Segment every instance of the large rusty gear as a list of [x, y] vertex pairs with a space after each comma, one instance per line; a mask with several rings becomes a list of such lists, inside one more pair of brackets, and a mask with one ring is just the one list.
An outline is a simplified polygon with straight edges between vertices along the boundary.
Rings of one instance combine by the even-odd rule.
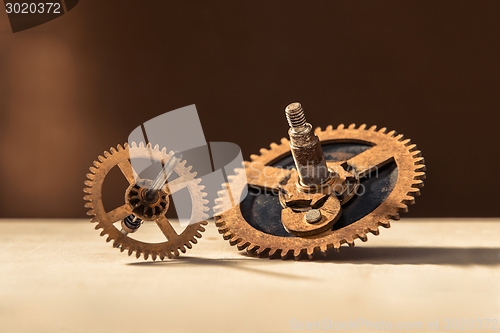
[[[91, 209], [87, 213], [91, 218], [91, 222], [96, 223], [95, 230], [102, 229], [101, 236], [108, 235], [106, 242], [113, 240], [113, 245], [123, 251], [128, 250], [128, 256], [135, 252], [137, 258], [143, 255], [146, 260], [150, 257], [154, 260], [158, 258], [162, 260], [166, 257], [171, 258], [179, 256], [180, 252], [185, 253], [187, 248], [192, 248], [192, 244], [196, 244], [204, 230], [203, 225], [208, 224], [206, 211], [208, 211], [206, 196], [202, 191], [204, 187], [199, 184], [201, 180], [195, 178], [196, 173], [190, 171], [192, 167], [186, 167], [186, 161], [179, 162], [173, 170], [179, 177], [168, 183], [155, 193], [156, 197], [151, 201], [140, 202], [138, 193], [152, 182], [146, 179], [139, 179], [131, 164], [130, 158], [144, 158], [156, 162], [166, 163], [174, 156], [173, 152], [167, 153], [165, 147], [161, 150], [156, 146], [132, 143], [129, 147], [127, 143], [123, 146], [118, 145], [116, 149], [111, 147], [110, 152], [104, 152], [104, 156], [99, 156], [98, 161], [94, 161], [94, 167], [90, 168], [91, 173], [87, 174], [84, 191], [87, 194], [83, 197], [87, 202], [84, 207]], [[183, 188], [188, 189], [192, 202], [191, 223], [178, 235], [164, 214], [168, 208], [169, 195]], [[105, 210], [102, 200], [102, 193], [103, 183], [110, 170], [116, 165], [130, 184], [125, 194], [125, 204], [110, 211]], [[123, 231], [124, 220], [128, 218], [135, 222], [138, 216], [142, 220], [155, 222], [167, 240], [159, 243], [149, 243], [140, 241], [130, 237], [128, 233]], [[122, 220], [122, 231], [115, 227], [114, 223]], [[136, 223], [137, 229], [140, 224]]]
[[[278, 210], [284, 210], [276, 195], [257, 193], [252, 199], [252, 188], [255, 184], [260, 188], [275, 188], [277, 183], [298, 173], [294, 168], [289, 139], [283, 138], [280, 144], [272, 143], [269, 149], [260, 149], [260, 155], [251, 155], [251, 162], [245, 162], [245, 169], [238, 170], [247, 174], [249, 194], [240, 203], [225, 211], [220, 211], [215, 215], [216, 225], [225, 239], [240, 250], [246, 249], [248, 253], [262, 256], [287, 258], [291, 254], [296, 260], [305, 254], [311, 259], [316, 252], [326, 255], [328, 249], [334, 249], [339, 251], [342, 244], [354, 247], [354, 240], [358, 238], [367, 242], [367, 233], [379, 235], [379, 226], [390, 228], [390, 220], [399, 220], [400, 213], [405, 213], [409, 204], [414, 204], [414, 197], [419, 195], [425, 176], [424, 160], [416, 146], [393, 131], [388, 132], [386, 128], [376, 129], [376, 125], [369, 128], [364, 124], [357, 128], [354, 123], [347, 127], [340, 125], [335, 129], [329, 125], [324, 131], [317, 127], [314, 132], [319, 139], [328, 167], [341, 167], [342, 172], [359, 171], [360, 178], [369, 184], [368, 189], [376, 190], [375, 196], [370, 203], [369, 192], [344, 204], [340, 198], [343, 210], [341, 220], [325, 230], [313, 235], [299, 236], [282, 227]], [[234, 177], [225, 186], [229, 191], [233, 188], [242, 188], [241, 184], [230, 183], [240, 181], [242, 177]], [[264, 180], [253, 173], [262, 164], [261, 170], [266, 170], [267, 176]], [[380, 167], [380, 180], [373, 180], [370, 175], [370, 168], [376, 169], [378, 179]], [[220, 191], [221, 201], [226, 201], [227, 191]], [[232, 197], [238, 197], [239, 193], [231, 193]]]

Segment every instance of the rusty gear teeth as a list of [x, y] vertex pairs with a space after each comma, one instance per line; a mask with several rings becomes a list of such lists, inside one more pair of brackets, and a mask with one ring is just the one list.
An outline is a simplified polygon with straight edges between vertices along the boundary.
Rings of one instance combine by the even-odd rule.
[[[105, 211], [102, 202], [102, 187], [105, 177], [112, 168], [120, 164], [131, 168], [129, 172], [133, 172], [129, 160], [131, 156], [135, 157], [152, 159], [159, 162], [164, 162], [173, 156], [173, 152], [167, 153], [165, 148], [160, 150], [158, 144], [153, 147], [149, 144], [139, 143], [138, 146], [135, 142], [130, 145], [126, 143], [111, 149], [98, 156], [98, 161], [94, 161], [85, 181], [85, 207], [89, 209], [87, 215], [91, 216], [90, 222], [96, 223], [95, 230], [102, 229], [100, 233], [101, 237], [107, 235], [106, 242], [112, 242], [123, 253], [126, 249], [129, 257], [135, 252], [137, 259], [142, 255], [146, 261], [150, 256], [152, 260], [178, 257], [180, 252], [185, 253], [187, 249], [191, 249], [193, 244], [198, 243], [195, 237], [201, 238], [201, 232], [205, 231], [203, 225], [209, 224], [205, 220], [209, 216], [205, 213], [209, 210], [207, 206], [208, 200], [204, 199], [207, 194], [201, 191], [205, 188], [200, 184], [200, 179], [195, 179], [196, 173], [190, 171], [192, 167], [185, 167], [186, 161], [182, 161], [175, 167], [174, 172], [185, 181], [185, 186], [189, 191], [193, 204], [191, 220], [200, 222], [189, 224], [181, 234], [170, 234], [169, 239], [161, 243], [147, 243], [139, 241], [124, 234], [112, 224], [124, 218], [131, 213], [126, 204], [112, 211], [123, 214], [116, 219], [116, 213], [110, 217], [110, 212]], [[163, 215], [159, 220], [163, 223], [171, 224]], [[122, 171], [127, 179], [126, 172]]]
[[[419, 195], [425, 176], [425, 163], [420, 151], [410, 141], [394, 131], [389, 131], [384, 127], [377, 130], [376, 126], [368, 127], [365, 123], [358, 127], [354, 124], [347, 126], [341, 124], [335, 129], [331, 126], [327, 126], [325, 130], [316, 127], [315, 133], [323, 143], [339, 141], [344, 142], [354, 141], [359, 142], [365, 142], [375, 145], [384, 145], [391, 148], [398, 170], [398, 178], [392, 191], [386, 199], [375, 210], [351, 224], [337, 230], [328, 230], [313, 237], [296, 237], [290, 238], [277, 236], [260, 231], [251, 226], [243, 217], [239, 205], [232, 207], [229, 211], [224, 211], [222, 206], [214, 207], [216, 225], [223, 238], [241, 250], [245, 250], [251, 255], [287, 258], [291, 255], [297, 260], [305, 256], [312, 259], [316, 253], [324, 255], [331, 249], [338, 251], [344, 243], [353, 248], [355, 239], [368, 240], [368, 233], [379, 235], [379, 227], [390, 228], [390, 220], [399, 220], [401, 213], [407, 212], [408, 206], [415, 202], [415, 197]], [[289, 139], [283, 138], [280, 144], [272, 143], [269, 149], [262, 148], [259, 155], [250, 155], [251, 162], [259, 162], [263, 165], [269, 165], [283, 157], [290, 155]], [[227, 191], [219, 191], [220, 203], [227, 202]]]

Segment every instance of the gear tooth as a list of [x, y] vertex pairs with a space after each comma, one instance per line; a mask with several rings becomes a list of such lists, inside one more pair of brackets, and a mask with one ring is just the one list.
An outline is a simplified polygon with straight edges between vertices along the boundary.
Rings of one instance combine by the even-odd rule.
[[190, 241], [191, 243], [196, 244], [198, 243], [197, 239], [195, 238], [191, 238]]
[[420, 195], [420, 189], [411, 187], [407, 193], [407, 195], [410, 195], [415, 197]]
[[240, 242], [236, 245], [238, 250], [241, 251], [248, 247], [251, 244], [248, 242], [240, 240]]
[[396, 206], [399, 214], [400, 213], [406, 213], [408, 212], [408, 208], [406, 204], [401, 203], [397, 205]]
[[97, 161], [93, 161], [94, 166], [97, 168], [99, 168], [101, 165], [101, 163]]
[[425, 161], [423, 157], [418, 157], [414, 159], [414, 164], [417, 165], [421, 164], [425, 164]]
[[413, 152], [413, 151], [417, 150], [417, 148], [416, 144], [409, 144], [411, 145], [406, 145], [406, 147], [409, 152]]
[[394, 130], [392, 130], [388, 132], [387, 135], [392, 137], [396, 137], [397, 136], [397, 132]]
[[423, 164], [419, 165], [416, 165], [415, 167], [415, 171], [421, 172], [425, 172], [426, 170], [426, 166]]
[[148, 260], [149, 256], [149, 252], [144, 252], [143, 257], [144, 255], [144, 260]]
[[366, 124], [361, 124], [359, 128], [359, 130], [365, 130], [367, 126]]
[[411, 141], [410, 139], [405, 139], [400, 142], [403, 144], [403, 145], [408, 147], [409, 145], [410, 147]]
[[162, 153], [166, 154], [166, 147], [163, 147], [161, 150]]
[[364, 242], [366, 242], [368, 239], [367, 235], [364, 233], [359, 233], [358, 232], [357, 237]]
[[157, 257], [158, 256], [154, 253], [152, 253], [151, 256], [153, 261], [156, 261]]
[[119, 247], [120, 251], [120, 252], [124, 252], [125, 248], [123, 247]]
[[321, 254], [326, 255], [328, 250], [328, 248], [327, 244], [321, 244], [319, 247], [319, 252], [320, 250]]
[[265, 148], [261, 148], [259, 151], [261, 155], [264, 155], [269, 152], [269, 150]]
[[112, 238], [109, 234], [107, 238], [106, 237], [106, 242], [109, 242], [113, 239]]
[[415, 203], [415, 198], [412, 196], [405, 196], [402, 200], [403, 203], [407, 205], [411, 205]]
[[326, 131], [333, 131], [333, 126], [332, 125], [328, 125], [325, 130]]
[[413, 180], [411, 186], [415, 188], [420, 188], [424, 187], [424, 184], [422, 180]]
[[[349, 247], [354, 247], [355, 245], [354, 240], [349, 240], [348, 239], [347, 244]], [[340, 248], [339, 249], [340, 251]]]
[[420, 150], [416, 150], [412, 152], [412, 156], [413, 158], [417, 158], [422, 157], [422, 154]]
[[379, 225], [385, 228], [390, 228], [390, 224], [389, 220], [382, 220], [378, 222]]
[[294, 249], [293, 251], [293, 255], [295, 260], [299, 260], [301, 256], [302, 252], [303, 254], [303, 249]]
[[416, 180], [421, 180], [425, 179], [426, 174], [424, 173], [426, 172], [416, 172], [414, 175], [413, 179]]
[[315, 249], [314, 247], [310, 247], [305, 251], [307, 251], [307, 255], [309, 259], [313, 259], [314, 251], [315, 253]]
[[273, 257], [277, 256], [276, 255], [279, 250], [276, 248], [272, 248], [274, 249], [270, 249], [268, 254], [270, 259]]
[[110, 153], [113, 154], [117, 153], [116, 149], [113, 147], [110, 148]]
[[355, 129], [356, 128], [356, 124], [355, 123], [351, 123], [348, 127], [348, 129]]
[[372, 126], [367, 130], [372, 131], [376, 131], [377, 127], [378, 126], [374, 125]]
[[390, 214], [386, 217], [389, 219], [397, 221], [400, 220], [400, 216], [399, 213], [393, 213], [395, 214]]
[[251, 161], [253, 161], [259, 158], [259, 155], [254, 154], [250, 155], [250, 157]]
[[186, 253], [186, 248], [183, 246], [182, 246], [178, 248], [182, 253]]
[[152, 145], [149, 141], [146, 145], [147, 150], [148, 149], [151, 149], [152, 147]]
[[104, 162], [106, 159], [104, 156], [100, 155], [99, 154], [98, 159], [100, 162]]
[[194, 236], [197, 238], [202, 238], [202, 234], [198, 232], [196, 232]]
[[83, 189], [83, 192], [90, 195], [92, 194], [92, 189], [88, 187], [87, 187]]
[[338, 130], [343, 130], [345, 126], [344, 124], [339, 124], [337, 127]]
[[377, 132], [384, 134], [386, 134], [387, 130], [387, 129], [388, 128], [384, 127], [378, 130], [380, 131]]
[[138, 250], [136, 250], [136, 259], [139, 259], [141, 255], [141, 252]]
[[89, 170], [93, 173], [95, 174], [97, 172], [97, 168], [93, 167], [90, 167]]
[[321, 127], [317, 127], [314, 129], [314, 133], [317, 134], [321, 133], [322, 132], [322, 128]]
[[129, 148], [129, 143], [127, 142], [125, 142], [123, 146], [125, 150]]
[[132, 142], [131, 141], [130, 146], [133, 148], [137, 147], [137, 143], [136, 142]]
[[370, 229], [370, 233], [372, 233], [374, 235], [379, 235], [380, 233], [379, 229], [377, 228], [373, 229]]
[[89, 216], [95, 216], [96, 215], [94, 210], [89, 210], [86, 214]]
[[282, 259], [286, 259], [288, 255], [291, 251], [290, 249], [282, 249], [281, 253], [281, 257]]
[[185, 246], [189, 249], [192, 249], [193, 246], [192, 245], [190, 242], [186, 242]]
[[138, 147], [141, 148], [145, 148], [144, 142], [139, 142]]
[[85, 203], [84, 207], [86, 208], [93, 209], [94, 207], [92, 203], [90, 202], [86, 202], [88, 203]]
[[97, 218], [96, 217], [92, 217], [90, 220], [91, 223], [94, 223], [99, 222]]
[[90, 195], [86, 195], [82, 198], [87, 201], [92, 201], [92, 196]]
[[399, 134], [394, 138], [398, 141], [402, 141], [404, 137], [404, 135], [403, 134]]
[[[85, 180], [84, 183], [84, 185], [88, 186], [86, 187], [91, 187], [93, 186], [93, 182], [89, 180]], [[85, 199], [85, 196], [84, 199], [86, 200], [88, 199]], [[89, 200], [90, 202], [90, 199]]]
[[250, 244], [247, 248], [247, 252], [254, 252], [258, 250], [260, 246], [259, 246], [255, 244]]
[[281, 143], [282, 144], [284, 145], [289, 144], [290, 141], [286, 138], [284, 137], [280, 139]]
[[131, 256], [133, 252], [133, 250], [129, 248], [128, 251], [128, 256]]
[[260, 247], [255, 251], [257, 255], [261, 257], [266, 255], [265, 254], [271, 249], [263, 247]]
[[232, 237], [232, 233], [229, 231], [223, 234], [223, 238], [224, 240], [228, 240]]
[[273, 142], [270, 144], [270, 148], [273, 149], [275, 149], [279, 147], [279, 145], [277, 143]]
[[171, 252], [173, 252], [173, 256], [175, 257], [179, 257], [180, 254], [178, 250], [176, 249], [175, 249]]
[[240, 237], [234, 236], [230, 238], [229, 241], [230, 245], [233, 246], [235, 245], [241, 241], [243, 240]]
[[113, 248], [120, 248], [120, 243], [116, 240], [114, 240], [113, 243]]
[[103, 154], [105, 158], [109, 158], [110, 154], [108, 151], [104, 151]]
[[157, 143], [156, 145], [154, 145], [153, 149], [159, 151], [160, 151], [160, 147]]
[[124, 149], [121, 144], [118, 144], [117, 146], [117, 150], [120, 151], [124, 150]]
[[93, 180], [95, 179], [95, 175], [91, 173], [88, 173], [86, 176], [88, 179]]
[[159, 256], [161, 261], [163, 261], [165, 258], [165, 254], [164, 253], [160, 253]]

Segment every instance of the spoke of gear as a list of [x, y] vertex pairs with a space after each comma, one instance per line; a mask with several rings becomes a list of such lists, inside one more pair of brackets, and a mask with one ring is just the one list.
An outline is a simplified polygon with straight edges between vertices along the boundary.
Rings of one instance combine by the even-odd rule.
[[[340, 125], [335, 129], [330, 125], [324, 130], [317, 128], [314, 132], [320, 140], [322, 148], [329, 144], [364, 144], [370, 147], [366, 150], [353, 156], [348, 154], [343, 158], [341, 153], [336, 155], [341, 158], [333, 164], [325, 153], [328, 165], [352, 166], [359, 171], [361, 177], [369, 175], [370, 163], [381, 165], [388, 162], [395, 163], [397, 171], [393, 177], [392, 189], [385, 199], [369, 213], [341, 227], [334, 227], [310, 236], [284, 236], [277, 232], [260, 230], [247, 221], [248, 217], [262, 214], [265, 224], [271, 223], [266, 214], [268, 208], [264, 207], [258, 212], [254, 211], [244, 216], [241, 203], [226, 211], [219, 211], [215, 217], [217, 229], [229, 243], [241, 250], [246, 249], [248, 253], [263, 256], [287, 258], [291, 255], [297, 260], [306, 255], [311, 259], [315, 253], [326, 254], [330, 248], [339, 251], [342, 244], [353, 246], [355, 238], [366, 242], [368, 232], [378, 236], [380, 226], [390, 228], [390, 220], [399, 220], [401, 213], [407, 212], [408, 206], [414, 203], [414, 197], [419, 196], [425, 174], [425, 165], [420, 151], [410, 141], [394, 131], [388, 132], [386, 128], [377, 129], [375, 125], [369, 128], [364, 124], [356, 128], [354, 123], [347, 127]], [[251, 162], [246, 162], [245, 169], [238, 172], [246, 172], [249, 186], [256, 184], [261, 188], [273, 188], [273, 182], [277, 182], [280, 178], [296, 171], [282, 169], [271, 166], [290, 157], [292, 152], [289, 139], [283, 138], [280, 144], [272, 143], [269, 149], [260, 149], [260, 155], [251, 155]], [[263, 165], [269, 178], [261, 179], [253, 174], [255, 164]], [[220, 202], [227, 201], [225, 191], [220, 191]], [[239, 188], [231, 184], [237, 177], [225, 184], [225, 188]], [[372, 161], [378, 157], [381, 161]]]
[[[96, 223], [95, 230], [102, 229], [101, 236], [107, 235], [107, 242], [113, 241], [113, 245], [123, 251], [127, 250], [129, 257], [134, 251], [137, 258], [142, 255], [147, 260], [150, 256], [153, 260], [178, 257], [180, 252], [184, 253], [196, 243], [204, 229], [203, 225], [207, 225], [208, 200], [205, 200], [204, 186], [200, 185], [200, 179], [196, 179], [196, 173], [190, 171], [192, 167], [186, 167], [186, 161], [179, 162], [172, 171], [179, 176], [173, 181], [166, 183], [162, 189], [155, 191], [151, 191], [152, 180], [139, 179], [130, 162], [130, 158], [144, 158], [156, 162], [161, 162], [163, 166], [174, 156], [173, 152], [167, 153], [165, 147], [161, 150], [156, 146], [132, 143], [129, 147], [127, 143], [123, 146], [119, 145], [98, 157], [87, 176], [84, 200], [88, 201], [84, 206], [89, 209], [87, 215], [91, 216], [91, 222]], [[165, 216], [169, 201], [169, 195], [187, 187], [192, 201], [191, 223], [179, 235]], [[130, 184], [125, 194], [125, 203], [121, 206], [109, 211], [105, 210], [102, 200], [103, 183], [110, 170], [116, 165]], [[139, 228], [141, 220], [154, 221], [167, 240], [157, 243], [143, 242], [130, 237], [129, 232], [135, 232], [134, 228]], [[122, 221], [122, 231], [117, 228], [113, 223]]]

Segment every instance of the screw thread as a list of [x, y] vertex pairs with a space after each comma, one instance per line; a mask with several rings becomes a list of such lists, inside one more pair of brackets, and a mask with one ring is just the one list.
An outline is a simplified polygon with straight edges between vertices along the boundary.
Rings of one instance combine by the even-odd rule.
[[285, 111], [286, 117], [290, 127], [294, 129], [300, 128], [305, 126], [307, 122], [305, 117], [304, 110], [301, 105], [300, 103], [296, 102], [288, 105], [285, 109]]

